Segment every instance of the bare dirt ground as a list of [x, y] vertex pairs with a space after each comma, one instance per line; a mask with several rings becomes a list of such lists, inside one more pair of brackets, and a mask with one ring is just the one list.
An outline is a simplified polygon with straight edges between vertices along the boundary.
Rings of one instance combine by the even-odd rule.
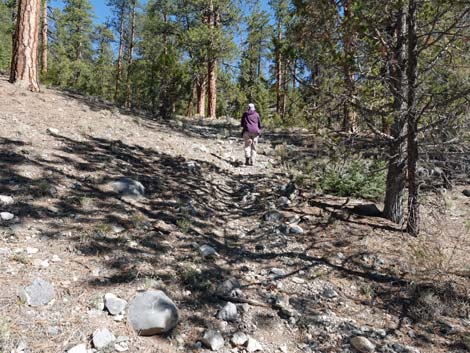
[[[464, 352], [470, 350], [470, 278], [469, 199], [457, 188], [440, 199], [430, 195], [424, 204], [423, 235], [416, 239], [404, 234], [400, 227], [382, 219], [357, 215], [351, 208], [360, 201], [315, 194], [306, 187], [296, 191], [289, 206], [278, 206], [290, 176], [282, 168], [275, 145], [289, 145], [297, 157], [313, 143], [307, 133], [265, 132], [257, 165], [250, 168], [239, 165], [243, 157], [238, 125], [230, 120], [204, 121], [189, 118], [166, 122], [126, 113], [95, 101], [48, 89], [37, 95], [19, 90], [0, 77], [0, 194], [14, 197], [14, 204], [0, 206], [0, 211], [15, 214], [13, 221], [0, 221], [0, 352], [8, 352], [22, 345], [15, 352], [64, 352], [81, 342], [92, 348], [91, 335], [96, 328], [107, 327], [117, 336], [124, 336], [129, 352], [205, 351], [197, 344], [207, 327], [221, 330], [227, 341], [221, 352], [243, 352], [246, 348], [232, 347], [228, 341], [234, 332], [243, 331], [261, 343], [264, 352], [355, 352], [350, 338], [361, 335], [373, 343], [377, 352]], [[176, 329], [167, 336], [138, 337], [124, 318], [121, 322], [96, 307], [104, 294], [111, 292], [128, 301], [140, 290], [160, 288], [178, 305], [181, 319]], [[229, 323], [216, 319], [216, 313], [225, 302], [218, 287], [228, 279], [236, 279], [241, 285], [238, 298], [239, 319]], [[17, 295], [37, 277], [48, 281], [55, 286], [55, 299], [46, 306], [30, 307]], [[144, 198], [121, 197], [107, 189], [108, 182], [124, 176], [140, 181], [146, 188]], [[211, 245], [218, 253], [210, 258], [201, 257], [199, 246]], [[298, 223], [304, 233], [285, 234], [289, 223]], [[276, 207], [283, 219], [265, 219]], [[115, 351], [112, 345], [106, 352]]]

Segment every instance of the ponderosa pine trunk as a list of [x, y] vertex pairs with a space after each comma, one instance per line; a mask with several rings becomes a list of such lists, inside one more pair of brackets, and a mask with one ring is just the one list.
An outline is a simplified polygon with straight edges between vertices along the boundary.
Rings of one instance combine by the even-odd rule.
[[38, 73], [38, 65], [40, 20], [41, 4], [40, 0], [19, 0], [13, 49], [12, 56], [12, 62], [10, 74], [10, 82], [19, 84], [34, 92], [39, 92]]
[[197, 102], [197, 115], [200, 117], [205, 117], [206, 115], [206, 109], [205, 111], [206, 103], [206, 82], [205, 78], [199, 77], [196, 82]]
[[389, 158], [386, 185], [386, 192], [383, 213], [384, 217], [398, 224], [402, 223], [404, 218], [404, 198], [406, 186], [406, 114], [407, 107], [405, 99], [406, 93], [406, 84], [405, 80], [406, 64], [406, 13], [405, 8], [401, 2], [396, 14], [395, 31], [393, 41], [393, 49], [392, 56], [389, 63], [390, 75], [388, 79], [389, 87], [394, 98], [393, 106], [394, 108], [394, 121], [391, 127], [391, 135], [393, 139], [390, 142]]
[[354, 42], [355, 32], [352, 22], [354, 17], [352, 0], [343, 1], [344, 19], [343, 33], [344, 51], [343, 71], [345, 87], [345, 98], [343, 108], [343, 130], [349, 132], [355, 132], [357, 129], [357, 114], [354, 107], [354, 99], [356, 87], [355, 86], [355, 61]]
[[279, 20], [278, 19], [277, 32], [277, 41], [275, 50], [276, 64], [276, 113], [282, 117], [283, 107], [284, 106], [282, 98], [283, 94], [282, 95], [283, 71], [283, 59], [280, 46], [282, 39], [282, 28]]
[[[217, 96], [217, 78], [218, 62], [218, 58], [214, 56], [208, 57], [208, 118], [216, 118]], [[213, 0], [211, 0], [210, 3], [208, 17], [208, 24], [211, 32], [218, 29], [219, 23], [219, 16], [218, 10], [214, 8]]]
[[129, 39], [128, 63], [127, 69], [126, 84], [126, 90], [125, 107], [129, 108], [131, 107], [132, 93], [131, 76], [132, 72], [133, 60], [135, 40], [135, 32], [136, 26], [135, 22], [136, 16], [136, 0], [132, 0], [131, 21], [131, 31]]
[[418, 120], [416, 94], [416, 85], [418, 72], [417, 25], [417, 4], [415, 0], [409, 0], [408, 19], [408, 40], [407, 75], [408, 82], [407, 107], [407, 156], [408, 162], [407, 166], [408, 178], [408, 209], [407, 232], [416, 237], [419, 233], [419, 225], [420, 221], [419, 206], [419, 186], [416, 173], [416, 168], [418, 157]]
[[42, 22], [41, 41], [42, 45], [41, 60], [41, 71], [42, 75], [43, 75], [47, 74], [48, 68], [48, 33], [47, 4], [47, 0], [43, 0], [42, 17]]
[[124, 23], [125, 9], [125, 5], [121, 3], [121, 7], [119, 13], [119, 45], [117, 62], [116, 75], [116, 85], [115, 90], [114, 99], [117, 100], [119, 94], [121, 81], [122, 81], [123, 64], [124, 48]]

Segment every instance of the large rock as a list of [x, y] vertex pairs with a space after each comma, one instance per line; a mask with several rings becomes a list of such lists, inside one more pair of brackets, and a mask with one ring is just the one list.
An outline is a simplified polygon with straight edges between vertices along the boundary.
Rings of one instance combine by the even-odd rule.
[[351, 345], [359, 352], [363, 353], [374, 352], [375, 348], [375, 345], [370, 342], [367, 338], [360, 336], [355, 336], [357, 337], [353, 337], [350, 341]]
[[67, 353], [87, 353], [87, 351], [86, 344], [80, 344], [78, 345], [77, 345], [68, 350]]
[[134, 330], [139, 334], [143, 336], [153, 335], [167, 332], [174, 328], [177, 324], [179, 317], [177, 308], [173, 301], [163, 292], [159, 290], [151, 290], [137, 294], [133, 300], [131, 301], [128, 314], [130, 323]]
[[225, 306], [218, 311], [217, 317], [218, 319], [226, 321], [234, 321], [238, 318], [238, 314], [236, 305], [230, 302], [227, 302]]
[[92, 336], [93, 344], [94, 347], [99, 350], [108, 346], [116, 340], [116, 337], [110, 332], [108, 328], [102, 328], [95, 330], [95, 331]]
[[109, 185], [114, 192], [124, 196], [142, 197], [145, 193], [145, 188], [140, 182], [133, 179], [126, 177], [124, 177], [110, 183]]
[[246, 350], [251, 353], [254, 352], [258, 351], [262, 351], [263, 349], [260, 343], [256, 340], [250, 337], [247, 342], [246, 345]]
[[248, 341], [249, 337], [243, 332], [239, 331], [235, 333], [234, 333], [230, 341], [234, 346], [243, 346]]
[[269, 222], [273, 222], [273, 223], [277, 222], [281, 222], [284, 218], [284, 217], [280, 212], [273, 210], [271, 210], [264, 214], [263, 217], [264, 221]]
[[25, 301], [29, 305], [34, 307], [39, 306], [46, 305], [54, 299], [55, 293], [53, 285], [50, 283], [41, 279], [35, 279], [32, 284], [24, 288], [20, 294], [21, 299]]
[[0, 205], [6, 206], [10, 205], [14, 203], [14, 199], [12, 197], [3, 195], [0, 195]]
[[363, 216], [378, 217], [382, 215], [382, 213], [377, 207], [375, 204], [361, 204], [354, 206], [353, 211], [355, 213]]
[[127, 305], [127, 301], [123, 299], [119, 298], [115, 295], [111, 293], [107, 293], [104, 297], [104, 303], [105, 307], [109, 312], [112, 315], [118, 315], [122, 313], [125, 309]]
[[13, 216], [15, 215], [9, 212], [0, 212], [0, 219], [4, 221], [8, 221], [13, 220], [15, 216]]
[[216, 351], [220, 349], [224, 346], [225, 342], [223, 337], [221, 333], [218, 331], [210, 329], [210, 330], [205, 331], [204, 335], [201, 341], [205, 346], [214, 351]]

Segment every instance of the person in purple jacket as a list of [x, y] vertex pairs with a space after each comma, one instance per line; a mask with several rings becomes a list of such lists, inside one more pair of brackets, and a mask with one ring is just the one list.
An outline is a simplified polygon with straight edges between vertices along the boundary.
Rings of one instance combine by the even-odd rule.
[[244, 112], [241, 120], [242, 134], [244, 141], [245, 160], [245, 164], [248, 165], [253, 166], [255, 162], [256, 156], [256, 150], [258, 142], [259, 137], [261, 133], [261, 123], [259, 114], [256, 112], [254, 104], [250, 103], [248, 106], [248, 110]]

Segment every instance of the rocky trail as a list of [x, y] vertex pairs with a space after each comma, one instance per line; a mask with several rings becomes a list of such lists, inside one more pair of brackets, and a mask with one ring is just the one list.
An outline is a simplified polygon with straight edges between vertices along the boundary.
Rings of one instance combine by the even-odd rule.
[[[289, 170], [284, 169], [282, 158], [297, 158], [309, 152], [315, 143], [306, 131], [268, 131], [263, 135], [258, 163], [253, 167], [241, 166], [242, 150], [238, 122], [227, 119], [212, 121], [182, 118], [169, 122], [153, 120], [147, 116], [130, 114], [96, 101], [49, 89], [36, 95], [16, 88], [0, 78], [0, 352], [206, 352], [381, 352], [385, 353], [464, 352], [470, 348], [470, 317], [468, 252], [470, 248], [467, 225], [469, 200], [459, 189], [448, 194], [448, 212], [438, 220], [428, 211], [427, 236], [412, 240], [399, 227], [378, 217], [360, 215], [364, 202], [323, 195], [293, 182]], [[439, 263], [438, 273], [427, 271]]]

